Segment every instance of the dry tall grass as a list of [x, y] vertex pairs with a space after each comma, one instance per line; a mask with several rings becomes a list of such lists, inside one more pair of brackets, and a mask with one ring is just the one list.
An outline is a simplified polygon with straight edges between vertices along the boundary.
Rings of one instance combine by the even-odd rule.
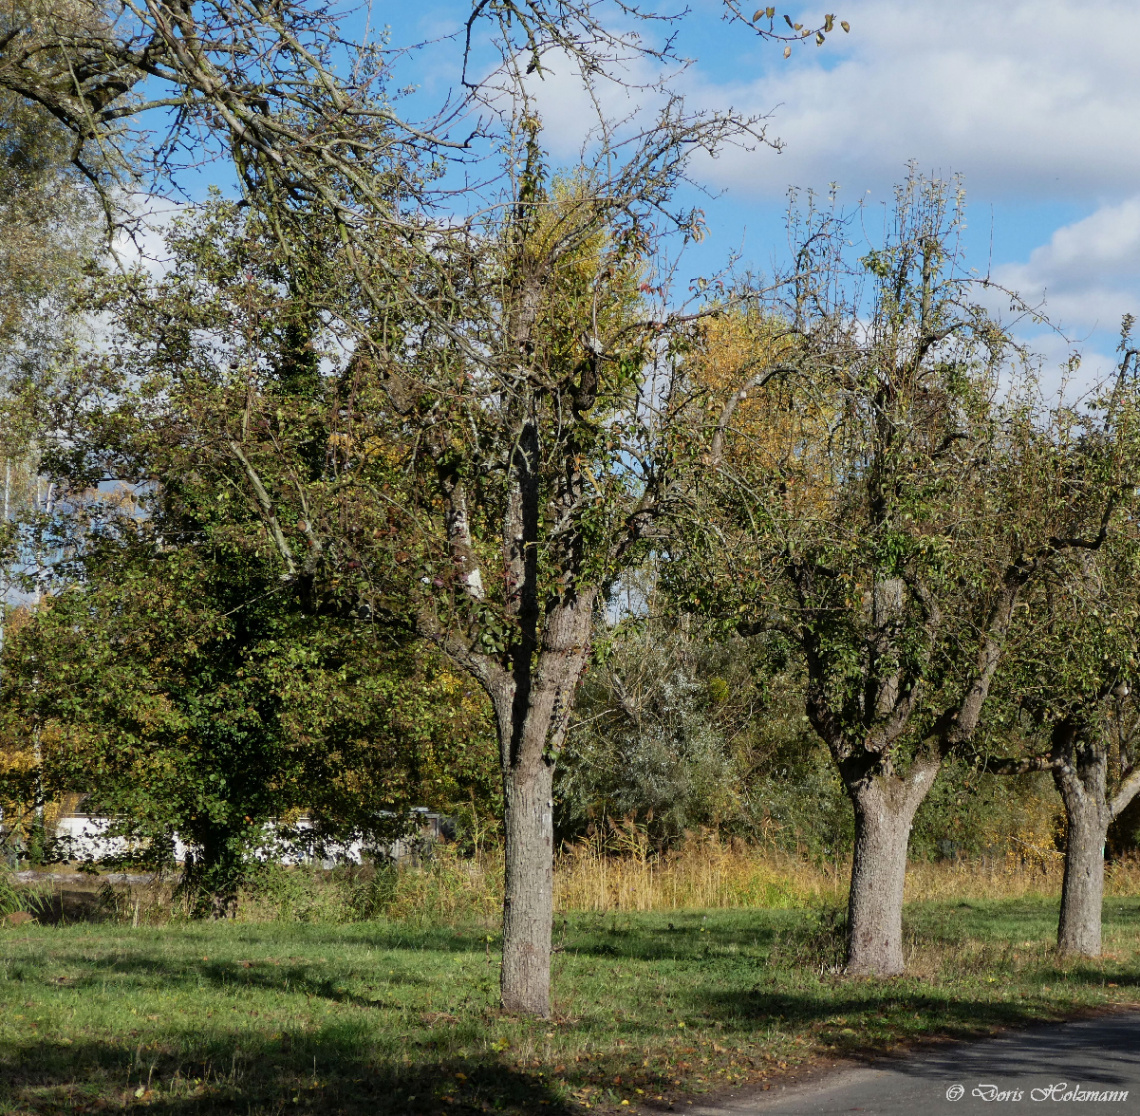
[[[820, 865], [793, 854], [724, 839], [709, 831], [690, 835], [672, 851], [656, 855], [644, 830], [629, 823], [611, 825], [566, 848], [555, 858], [555, 909], [623, 912], [712, 908], [808, 909], [845, 906], [850, 872], [849, 859]], [[449, 846], [441, 846], [427, 864], [395, 870], [358, 870], [331, 874], [311, 869], [281, 869], [272, 874], [277, 885], [259, 894], [244, 896], [238, 918], [251, 921], [274, 918], [343, 921], [380, 915], [418, 925], [481, 923], [492, 929], [500, 919], [503, 891], [502, 848], [490, 845], [468, 859]], [[1018, 845], [1003, 854], [968, 861], [910, 862], [907, 875], [906, 900], [981, 900], [1060, 896], [1064, 856], [1052, 849]], [[1140, 895], [1140, 858], [1107, 866], [1106, 894]]]
[[[787, 909], [845, 904], [850, 874], [850, 860], [817, 864], [792, 854], [723, 839], [712, 833], [693, 834], [672, 852], [655, 858], [644, 830], [627, 823], [598, 830], [561, 853], [555, 868], [555, 896], [558, 909], [638, 911], [690, 908], [762, 907]], [[929, 862], [912, 860], [907, 872], [906, 899], [912, 901], [958, 898], [980, 900], [1060, 895], [1064, 856], [1049, 846], [1021, 841], [1003, 853], [972, 860]], [[1107, 895], [1140, 895], [1140, 858], [1115, 862], [1106, 868]]]
[[555, 868], [555, 902], [558, 909], [641, 911], [669, 909], [760, 907], [784, 909], [816, 906], [841, 900], [846, 886], [844, 866], [816, 867], [792, 855], [754, 848], [738, 840], [723, 840], [710, 831], [691, 835], [675, 849], [659, 857], [653, 854], [646, 831], [628, 823], [597, 830], [560, 853]]
[[[694, 833], [669, 852], [657, 854], [643, 828], [626, 823], [608, 825], [562, 851], [556, 859], [554, 878], [556, 909], [624, 912], [712, 908], [808, 909], [846, 905], [850, 860], [819, 865], [790, 853], [724, 839], [712, 832]], [[471, 858], [461, 857], [453, 846], [440, 846], [425, 865], [396, 869], [348, 868], [331, 873], [312, 868], [273, 868], [241, 896], [237, 918], [252, 922], [276, 919], [341, 922], [380, 916], [420, 925], [481, 923], [493, 928], [500, 918], [503, 892], [503, 850], [490, 845]], [[1023, 841], [1002, 854], [973, 860], [909, 863], [906, 890], [907, 901], [1012, 899], [1024, 897], [1057, 898], [1063, 879], [1063, 855], [1052, 848]], [[160, 924], [186, 917], [185, 905], [175, 896], [170, 879], [116, 887], [95, 877], [84, 882], [88, 908], [77, 917], [98, 915], [141, 924]], [[1109, 864], [1106, 871], [1106, 895], [1140, 895], [1140, 857]], [[54, 905], [67, 918], [62, 894]]]
[[[1057, 850], [1016, 846], [999, 856], [988, 856], [970, 860], [935, 862], [913, 862], [908, 866], [906, 897], [908, 901], [952, 899], [1007, 899], [1025, 897], [1059, 897], [1062, 888], [1065, 855]], [[1107, 896], [1140, 896], [1140, 858], [1131, 857], [1105, 865], [1105, 892]]]

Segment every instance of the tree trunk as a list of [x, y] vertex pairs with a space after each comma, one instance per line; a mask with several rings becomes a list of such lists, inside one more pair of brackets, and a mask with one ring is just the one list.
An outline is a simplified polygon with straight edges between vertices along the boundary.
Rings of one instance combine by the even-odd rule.
[[550, 972], [553, 907], [553, 837], [552, 804], [553, 765], [543, 759], [528, 769], [513, 769], [505, 779], [505, 882], [501, 984], [501, 1000], [504, 1010], [546, 1017], [550, 1012]]
[[902, 938], [902, 911], [909, 836], [915, 811], [933, 783], [939, 764], [914, 765], [907, 780], [894, 776], [869, 776], [848, 787], [855, 814], [855, 844], [849, 900], [847, 972], [854, 975], [891, 976], [902, 973], [905, 967]]
[[1073, 809], [1067, 807], [1067, 835], [1063, 885], [1058, 933], [1058, 949], [1061, 954], [1094, 957], [1101, 954], [1101, 928], [1104, 875], [1104, 844], [1107, 826], [1093, 802], [1087, 801]]
[[239, 886], [242, 873], [242, 854], [238, 851], [236, 835], [231, 829], [212, 827], [205, 827], [193, 835], [197, 848], [187, 852], [184, 863], [180, 889], [188, 898], [191, 918], [220, 920], [233, 917], [236, 913]]
[[1111, 814], [1106, 798], [1106, 758], [1097, 747], [1078, 755], [1076, 765], [1055, 772], [1055, 781], [1065, 806], [1067, 825], [1064, 876], [1058, 932], [1058, 950], [1062, 955], [1096, 957], [1101, 954], [1101, 929], [1104, 876], [1104, 845]]
[[553, 911], [553, 779], [555, 763], [568, 729], [575, 690], [588, 661], [594, 598], [592, 594], [574, 598], [570, 604], [551, 609], [547, 614], [538, 654], [521, 659], [515, 675], [489, 687], [498, 725], [504, 791], [505, 875], [501, 1000], [504, 1010], [546, 1017], [550, 1015], [550, 970]]

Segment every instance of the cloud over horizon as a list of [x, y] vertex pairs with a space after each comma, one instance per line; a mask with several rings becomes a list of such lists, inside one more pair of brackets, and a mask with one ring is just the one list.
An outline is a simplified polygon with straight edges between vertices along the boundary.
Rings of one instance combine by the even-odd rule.
[[1134, 195], [1120, 203], [1101, 206], [1088, 217], [1057, 229], [1048, 242], [1035, 249], [1025, 262], [1004, 264], [994, 269], [995, 280], [1017, 291], [1031, 303], [1043, 302], [1050, 318], [1067, 331], [1115, 330], [1125, 313], [1140, 314], [1140, 195]]
[[1135, 64], [1134, 45], [1140, 38], [1140, 6], [1117, 0], [1092, 0], [1079, 7], [1056, 0], [996, 4], [970, 0], [949, 4], [926, 0], [846, 0], [841, 14], [853, 24], [850, 36], [833, 34], [824, 48], [795, 51], [789, 63], [772, 63], [770, 46], [756, 48], [764, 70], [754, 81], [714, 80], [715, 59], [702, 59], [685, 81], [690, 96], [699, 103], [772, 114], [772, 131], [787, 143], [781, 156], [728, 151], [708, 168], [712, 181], [747, 194], [781, 196], [789, 183], [819, 186], [835, 180], [854, 193], [888, 187], [909, 159], [934, 172], [963, 174], [971, 191], [993, 199], [1102, 199], [1134, 190], [1140, 168], [1140, 70]]

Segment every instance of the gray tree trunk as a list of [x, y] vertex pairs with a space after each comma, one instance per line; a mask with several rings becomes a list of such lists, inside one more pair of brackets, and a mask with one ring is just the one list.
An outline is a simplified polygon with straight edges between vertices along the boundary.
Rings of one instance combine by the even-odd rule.
[[1061, 954], [1094, 957], [1101, 954], [1101, 931], [1104, 877], [1104, 845], [1108, 822], [1095, 803], [1087, 797], [1083, 802], [1066, 807], [1068, 828], [1065, 855], [1064, 876], [1058, 933], [1058, 949]]
[[550, 1015], [550, 972], [553, 913], [553, 849], [552, 788], [556, 760], [568, 729], [574, 693], [588, 661], [594, 598], [590, 593], [548, 611], [538, 652], [524, 661], [515, 675], [501, 678], [490, 690], [498, 724], [504, 793], [505, 877], [501, 1003], [506, 1011], [546, 1017]]
[[1053, 772], [1066, 811], [1067, 831], [1063, 887], [1058, 932], [1058, 950], [1062, 955], [1096, 957], [1101, 953], [1101, 930], [1104, 880], [1104, 844], [1112, 813], [1106, 796], [1107, 756], [1095, 742], [1080, 741], [1076, 753], [1076, 762]]
[[1099, 957], [1102, 949], [1102, 916], [1104, 885], [1104, 851], [1108, 827], [1140, 792], [1140, 769], [1126, 762], [1123, 777], [1110, 800], [1108, 794], [1108, 744], [1098, 726], [1089, 723], [1082, 713], [1057, 720], [1051, 731], [1052, 744], [1050, 757], [1032, 757], [1027, 760], [1002, 760], [994, 770], [1015, 774], [1030, 770], [1051, 770], [1065, 809], [1067, 826], [1063, 885], [1058, 928], [1058, 950], [1061, 955]]
[[907, 779], [892, 775], [869, 776], [848, 787], [855, 814], [855, 841], [848, 911], [848, 939], [847, 972], [854, 975], [891, 976], [903, 973], [905, 966], [902, 935], [902, 913], [909, 838], [914, 814], [933, 782], [940, 765], [933, 761], [914, 765]]
[[553, 765], [541, 759], [532, 770], [511, 772], [505, 780], [505, 880], [501, 1000], [504, 1010], [546, 1017], [550, 1012], [550, 974], [553, 909], [553, 842], [552, 799]]

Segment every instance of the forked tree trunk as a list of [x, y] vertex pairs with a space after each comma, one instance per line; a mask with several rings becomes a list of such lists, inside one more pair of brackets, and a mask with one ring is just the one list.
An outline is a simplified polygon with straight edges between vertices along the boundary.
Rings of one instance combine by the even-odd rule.
[[848, 912], [848, 940], [847, 971], [854, 975], [893, 976], [905, 971], [902, 932], [902, 913], [909, 838], [914, 814], [933, 782], [940, 765], [933, 762], [921, 766], [915, 765], [907, 779], [891, 776], [870, 776], [847, 788], [855, 812], [855, 842]]
[[1106, 757], [1094, 751], [1078, 756], [1076, 766], [1053, 772], [1066, 811], [1067, 829], [1063, 887], [1058, 932], [1058, 950], [1062, 955], [1096, 957], [1101, 954], [1101, 931], [1104, 878], [1104, 845], [1112, 813], [1106, 798]]
[[512, 771], [505, 780], [505, 881], [501, 986], [502, 1006], [508, 1011], [547, 1017], [550, 1010], [550, 974], [553, 909], [553, 837], [552, 804], [553, 765], [542, 759], [529, 771]]
[[1104, 851], [1108, 828], [1140, 791], [1140, 767], [1128, 770], [1112, 798], [1108, 798], [1108, 749], [1097, 729], [1084, 722], [1083, 717], [1066, 717], [1053, 724], [1051, 755], [1023, 760], [1002, 760], [995, 769], [1008, 773], [1045, 769], [1051, 770], [1066, 812], [1067, 830], [1063, 884], [1058, 929], [1058, 952], [1064, 956], [1100, 957], [1102, 945], [1102, 916], [1104, 885]]
[[538, 652], [522, 662], [528, 668], [490, 688], [499, 730], [504, 792], [505, 874], [501, 1000], [504, 1010], [544, 1017], [550, 1015], [550, 973], [553, 912], [553, 780], [556, 758], [567, 733], [575, 690], [588, 661], [594, 597], [590, 593], [548, 611]]
[[[1001, 657], [1003, 641], [1027, 573], [1019, 561], [1007, 569], [1002, 585], [986, 616], [971, 678], [956, 702], [944, 709], [903, 777], [893, 772], [893, 755], [907, 730], [923, 689], [921, 673], [905, 681], [899, 672], [895, 650], [909, 591], [902, 579], [879, 580], [866, 602], [863, 618], [870, 619], [874, 636], [865, 647], [870, 657], [863, 688], [864, 725], [873, 727], [857, 740], [846, 739], [843, 722], [828, 698], [829, 655], [814, 628], [803, 627], [809, 678], [806, 707], [810, 721], [829, 748], [855, 810], [855, 842], [849, 898], [847, 972], [857, 975], [892, 976], [904, 971], [902, 912], [910, 830], [915, 812], [931, 788], [945, 756], [968, 741], [975, 732]], [[793, 573], [801, 599], [811, 598], [817, 570], [794, 566]], [[923, 607], [929, 618], [926, 631], [933, 644], [940, 612], [934, 600], [922, 593]]]

